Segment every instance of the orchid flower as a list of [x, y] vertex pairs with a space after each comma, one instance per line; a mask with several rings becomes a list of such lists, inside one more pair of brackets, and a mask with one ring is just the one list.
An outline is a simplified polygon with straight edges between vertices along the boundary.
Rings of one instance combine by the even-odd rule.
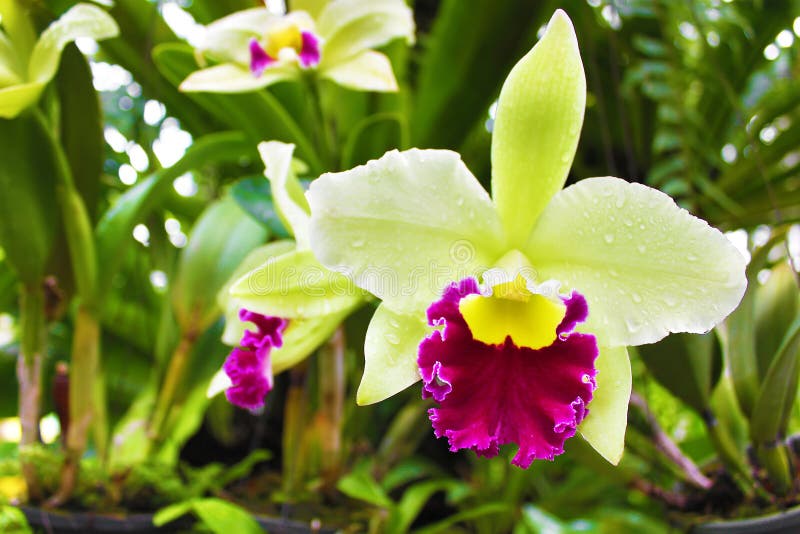
[[0, 0], [0, 110], [0, 118], [14, 118], [24, 110], [36, 104], [46, 86], [56, 74], [61, 53], [68, 44], [79, 38], [105, 39], [116, 36], [119, 31], [113, 19], [101, 9], [89, 4], [76, 4], [50, 25], [37, 39], [25, 8], [16, 0]]
[[266, 142], [259, 145], [259, 151], [266, 167], [265, 174], [270, 181], [277, 210], [295, 239], [273, 242], [253, 251], [240, 266], [229, 283], [220, 292], [219, 301], [226, 313], [226, 326], [223, 336], [223, 343], [236, 346], [229, 355], [222, 369], [214, 378], [208, 391], [209, 397], [224, 390], [229, 401], [241, 407], [253, 410], [262, 406], [266, 395], [272, 388], [273, 376], [299, 363], [331, 336], [338, 325], [364, 301], [364, 293], [344, 277], [325, 268], [315, 259], [309, 247], [308, 236], [309, 214], [302, 187], [292, 171], [292, 157], [294, 145], [277, 142]]
[[221, 64], [193, 72], [181, 83], [180, 90], [230, 93], [254, 91], [280, 81], [298, 78], [302, 71], [315, 70], [318, 75], [345, 87], [363, 91], [397, 91], [397, 84], [388, 56], [371, 49], [383, 45], [397, 38], [404, 38], [409, 44], [414, 42], [414, 23], [412, 13], [403, 0], [331, 0], [327, 2], [292, 2], [302, 8], [282, 16], [272, 14], [264, 7], [235, 12], [206, 26], [205, 40], [198, 51]]
[[656, 342], [671, 332], [707, 332], [737, 306], [745, 290], [744, 258], [722, 233], [680, 208], [665, 193], [613, 177], [588, 178], [562, 190], [577, 148], [584, 112], [587, 85], [571, 19], [561, 10], [555, 12], [542, 38], [508, 75], [499, 98], [492, 141], [492, 199], [453, 151], [441, 150], [390, 151], [378, 160], [345, 172], [325, 174], [312, 183], [307, 195], [311, 209], [310, 246], [322, 264], [351, 278], [356, 285], [383, 299], [368, 328], [365, 345], [365, 371], [356, 397], [360, 405], [378, 402], [423, 379], [423, 394], [439, 404], [428, 412], [437, 437], [447, 437], [452, 451], [467, 448], [486, 456], [497, 455], [500, 444], [515, 443], [519, 448], [512, 462], [525, 469], [535, 459], [552, 459], [563, 452], [564, 441], [578, 431], [606, 459], [616, 465], [623, 451], [632, 373], [625, 346]]

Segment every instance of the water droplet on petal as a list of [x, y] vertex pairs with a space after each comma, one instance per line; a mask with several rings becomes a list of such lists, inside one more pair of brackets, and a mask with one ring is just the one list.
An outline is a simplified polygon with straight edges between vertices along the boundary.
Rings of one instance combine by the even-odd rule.
[[608, 244], [609, 244], [613, 243], [614, 239], [615, 239], [613, 234], [605, 234], [604, 237], [605, 242]]
[[642, 302], [642, 298], [638, 293], [634, 292], [631, 294], [632, 300], [636, 303], [640, 303]]
[[646, 253], [647, 249], [648, 248], [644, 245], [641, 244], [637, 246], [637, 250], [641, 253], [643, 254]]
[[398, 345], [400, 342], [400, 338], [395, 334], [391, 333], [387, 333], [384, 337], [387, 342], [388, 343], [392, 345]]
[[626, 201], [624, 197], [622, 196], [618, 196], [616, 199], [615, 204], [616, 208], [622, 208], [624, 205]]
[[457, 196], [456, 202], [457, 206], [462, 206], [464, 203], [464, 198], [459, 196], [458, 198]]
[[351, 243], [354, 248], [359, 248], [364, 246], [364, 241], [362, 240], [356, 240]]
[[691, 253], [689, 253], [686, 258], [688, 261], [693, 262], [698, 260], [698, 257], [695, 255]]

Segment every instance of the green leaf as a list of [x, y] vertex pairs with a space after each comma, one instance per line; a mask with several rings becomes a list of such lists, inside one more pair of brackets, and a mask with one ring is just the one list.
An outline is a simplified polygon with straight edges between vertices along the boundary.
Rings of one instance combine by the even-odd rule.
[[216, 534], [230, 534], [234, 532], [244, 534], [263, 534], [263, 530], [249, 512], [238, 506], [224, 500], [215, 498], [193, 500], [193, 509], [202, 522]]
[[797, 397], [800, 350], [800, 316], [798, 316], [787, 331], [780, 346], [761, 385], [760, 390], [752, 411], [750, 432], [752, 438], [756, 443], [763, 444], [771, 443], [785, 433], [787, 422], [794, 402]]
[[171, 186], [175, 178], [209, 163], [237, 161], [245, 154], [255, 154], [254, 148], [240, 132], [227, 132], [208, 135], [196, 140], [181, 159], [170, 168], [161, 170], [146, 179], [141, 181], [124, 193], [103, 215], [96, 228], [97, 256], [100, 267], [98, 296], [101, 300], [108, 291], [114, 276], [118, 271], [126, 248], [132, 244], [131, 233], [136, 224], [144, 220]]
[[720, 345], [714, 332], [705, 335], [673, 334], [654, 344], [640, 346], [637, 350], [648, 369], [659, 383], [701, 415], [708, 409], [711, 395], [721, 375], [722, 365], [722, 357]]
[[393, 502], [383, 490], [380, 485], [370, 473], [368, 462], [363, 462], [352, 471], [341, 478], [337, 484], [337, 489], [346, 495], [354, 499], [360, 500], [382, 508], [389, 508], [393, 506]]
[[174, 521], [192, 511], [194, 502], [193, 500], [175, 503], [160, 509], [153, 515], [153, 525], [156, 527], [162, 527]]
[[377, 159], [390, 149], [397, 148], [405, 148], [407, 144], [407, 127], [404, 116], [398, 113], [378, 113], [365, 118], [355, 125], [348, 136], [342, 152], [342, 160], [343, 168], [349, 169], [373, 159]]
[[267, 227], [271, 235], [278, 239], [288, 238], [290, 235], [281, 221], [276, 210], [270, 185], [268, 181], [262, 176], [240, 179], [230, 189], [230, 194], [237, 202], [241, 208], [262, 224]]
[[439, 522], [416, 531], [417, 534], [432, 534], [440, 532], [452, 532], [452, 527], [459, 523], [489, 516], [504, 514], [510, 516], [513, 512], [513, 504], [502, 502], [491, 502], [476, 506], [455, 514]]
[[190, 234], [188, 244], [181, 252], [176, 275], [171, 290], [171, 298], [178, 322], [184, 333], [199, 333], [206, 329], [221, 313], [217, 303], [217, 294], [240, 263], [250, 251], [265, 241], [267, 234], [266, 229], [251, 218], [229, 197], [210, 205], [196, 222]]
[[771, 269], [770, 275], [765, 284], [756, 284], [755, 305], [755, 327], [756, 351], [758, 362], [759, 377], [763, 378], [766, 374], [773, 359], [776, 355], [785, 334], [800, 310], [800, 297], [794, 272], [787, 261], [783, 261]]
[[404, 490], [401, 499], [392, 510], [387, 523], [388, 528], [387, 532], [391, 534], [400, 534], [408, 532], [412, 524], [422, 510], [425, 505], [435, 493], [442, 491], [448, 491], [454, 488], [464, 486], [463, 482], [456, 480], [433, 480], [417, 483]]
[[32, 285], [39, 284], [44, 274], [45, 266], [51, 253], [59, 210], [55, 194], [58, 172], [54, 154], [48, 149], [50, 142], [41, 124], [29, 114], [12, 120], [0, 119], [0, 183], [0, 245], [5, 250], [6, 261], [14, 268], [21, 282]]

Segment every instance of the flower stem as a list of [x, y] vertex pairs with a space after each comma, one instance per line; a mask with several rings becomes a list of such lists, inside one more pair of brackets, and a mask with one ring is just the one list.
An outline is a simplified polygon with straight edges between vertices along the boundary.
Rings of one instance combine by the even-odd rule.
[[158, 444], [163, 438], [164, 425], [167, 419], [177, 391], [183, 377], [196, 337], [195, 333], [187, 333], [182, 336], [178, 345], [172, 355], [153, 413], [148, 434], [152, 444]]
[[[41, 373], [46, 340], [44, 291], [40, 285], [29, 286], [25, 285], [20, 294], [20, 328], [21, 332], [20, 351], [17, 363], [17, 376], [19, 388], [19, 414], [22, 430], [20, 449], [39, 442], [39, 420], [41, 405]], [[37, 500], [42, 496], [34, 466], [23, 462], [21, 466], [22, 472], [27, 484], [29, 497], [33, 500]]]
[[346, 382], [345, 377], [345, 351], [346, 345], [344, 328], [340, 325], [336, 330], [324, 349], [320, 353], [318, 360], [319, 399], [320, 407], [317, 417], [321, 423], [320, 427], [321, 461], [322, 474], [327, 486], [334, 487], [341, 471], [342, 447], [342, 431]]
[[789, 459], [785, 445], [777, 440], [776, 442], [763, 445], [757, 447], [757, 454], [760, 462], [766, 471], [768, 479], [772, 485], [772, 492], [777, 495], [783, 497], [791, 490], [793, 483]]

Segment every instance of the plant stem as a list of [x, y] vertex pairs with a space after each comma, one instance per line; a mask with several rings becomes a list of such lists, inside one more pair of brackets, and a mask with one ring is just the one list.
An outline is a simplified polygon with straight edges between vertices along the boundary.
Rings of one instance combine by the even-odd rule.
[[750, 494], [756, 486], [755, 482], [742, 454], [725, 426], [722, 426], [710, 410], [703, 414], [703, 419], [710, 439], [714, 447], [722, 462], [728, 469], [745, 492]]
[[305, 390], [307, 369], [307, 362], [302, 362], [290, 370], [290, 385], [286, 396], [284, 412], [283, 447], [283, 463], [282, 467], [283, 493], [290, 502], [296, 498], [300, 483], [303, 479], [305, 452], [307, 448], [305, 444], [305, 438], [308, 421], [307, 420], [308, 404]]
[[338, 479], [341, 471], [342, 447], [342, 432], [345, 391], [345, 352], [346, 344], [344, 328], [340, 325], [336, 330], [324, 349], [320, 353], [318, 360], [318, 373], [320, 401], [318, 420], [322, 421], [320, 438], [322, 475], [327, 484], [333, 487]]
[[331, 128], [323, 108], [317, 77], [311, 73], [303, 76], [312, 102], [312, 107], [314, 114], [314, 121], [318, 127], [315, 133], [315, 142], [317, 149], [328, 168], [323, 170], [337, 170], [338, 166], [337, 161], [339, 157], [339, 150], [336, 148], [335, 135]]
[[172, 355], [156, 404], [150, 424], [149, 433], [150, 444], [158, 444], [163, 438], [163, 430], [179, 386], [182, 380], [196, 337], [194, 333], [190, 332], [182, 335], [178, 345]]
[[644, 398], [635, 392], [631, 393], [630, 404], [639, 408], [645, 416], [651, 431], [651, 436], [657, 449], [675, 464], [684, 475], [686, 480], [695, 486], [702, 489], [709, 489], [713, 484], [711, 480], [703, 474], [690, 458], [684, 455], [680, 449], [663, 430], [658, 422], [650, 410]]
[[757, 447], [757, 454], [760, 461], [767, 473], [767, 477], [772, 485], [772, 490], [774, 494], [783, 497], [791, 490], [793, 482], [792, 480], [790, 464], [786, 448], [783, 443], [778, 441]]
[[[39, 420], [41, 405], [41, 373], [46, 339], [44, 291], [40, 285], [30, 286], [25, 285], [20, 292], [21, 345], [17, 363], [17, 376], [19, 388], [19, 414], [22, 430], [20, 449], [39, 442]], [[34, 466], [23, 462], [21, 467], [28, 489], [29, 499], [36, 500], [42, 497]]]
[[81, 305], [78, 309], [75, 321], [72, 348], [73, 362], [70, 368], [69, 385], [69, 404], [70, 422], [66, 442], [65, 460], [62, 468], [61, 481], [58, 492], [48, 501], [47, 506], [56, 507], [67, 501], [74, 491], [79, 474], [80, 460], [88, 444], [89, 429], [95, 429], [96, 445], [99, 457], [104, 458], [106, 449], [107, 429], [102, 418], [98, 417], [97, 388], [97, 379], [99, 364], [99, 325], [96, 315]]

